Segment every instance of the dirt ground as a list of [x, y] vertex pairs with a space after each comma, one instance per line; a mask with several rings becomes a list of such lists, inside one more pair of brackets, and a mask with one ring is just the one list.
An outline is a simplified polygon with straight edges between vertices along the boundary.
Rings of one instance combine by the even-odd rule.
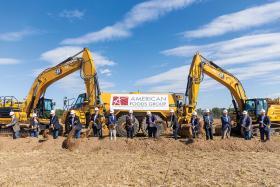
[[35, 138], [22, 138], [17, 140], [13, 140], [9, 137], [0, 137], [0, 186], [214, 186], [280, 186], [280, 161], [279, 157], [280, 149], [280, 137], [276, 137], [271, 141], [266, 143], [262, 143], [256, 138], [250, 141], [245, 141], [240, 138], [233, 138], [221, 141], [219, 136], [212, 141], [206, 141], [202, 139], [194, 141], [176, 141], [166, 137], [161, 137], [158, 141], [140, 137], [128, 141], [124, 138], [118, 138], [116, 142], [111, 141], [107, 138], [100, 140], [93, 138], [88, 138], [81, 139], [76, 143], [77, 147], [72, 151], [67, 150], [62, 148], [62, 143], [65, 138], [61, 137], [56, 140], [50, 139], [46, 141], [40, 142]]

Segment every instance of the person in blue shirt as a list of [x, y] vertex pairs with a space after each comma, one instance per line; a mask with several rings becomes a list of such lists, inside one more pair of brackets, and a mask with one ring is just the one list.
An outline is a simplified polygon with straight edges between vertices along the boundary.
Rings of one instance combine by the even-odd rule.
[[213, 140], [213, 117], [210, 113], [210, 111], [211, 110], [207, 109], [205, 111], [204, 117], [203, 115], [204, 127], [206, 134], [206, 140], [210, 140], [209, 139]]
[[[257, 122], [259, 123], [259, 127], [260, 131], [261, 141], [263, 141], [270, 140], [270, 129], [271, 123], [270, 118], [264, 113], [266, 113], [264, 109], [261, 110], [261, 115], [258, 117]], [[266, 136], [266, 140], [265, 139]]]
[[243, 115], [241, 119], [241, 123], [242, 131], [244, 135], [244, 139], [247, 140], [251, 140], [252, 134], [252, 120], [250, 116], [249, 116], [247, 111], [243, 111]]
[[225, 110], [223, 110], [223, 114], [221, 118], [222, 127], [221, 132], [222, 130], [221, 134], [222, 132], [222, 139], [226, 138], [224, 137], [230, 138], [231, 126], [231, 119], [229, 115], [228, 117], [228, 112], [225, 108]]
[[113, 139], [116, 141], [116, 135], [117, 119], [115, 113], [114, 115], [114, 111], [112, 108], [110, 111], [110, 114], [108, 118], [108, 126], [110, 133], [110, 140], [114, 140]]
[[192, 114], [191, 120], [192, 136], [193, 138], [197, 138], [199, 133], [199, 119], [197, 115], [197, 113], [195, 110]]

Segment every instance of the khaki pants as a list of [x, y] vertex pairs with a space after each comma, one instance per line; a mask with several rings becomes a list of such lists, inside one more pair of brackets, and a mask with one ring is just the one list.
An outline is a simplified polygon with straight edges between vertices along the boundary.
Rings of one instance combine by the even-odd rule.
[[224, 130], [222, 130], [222, 139], [226, 138], [224, 137], [230, 138], [230, 129], [228, 128]]
[[116, 140], [116, 129], [110, 129], [110, 139], [113, 140], [113, 139]]

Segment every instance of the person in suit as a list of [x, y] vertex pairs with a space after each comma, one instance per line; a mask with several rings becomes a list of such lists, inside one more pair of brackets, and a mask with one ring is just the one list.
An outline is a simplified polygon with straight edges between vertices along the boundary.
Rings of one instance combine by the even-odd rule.
[[[259, 127], [260, 131], [261, 141], [268, 141], [270, 140], [270, 130], [271, 122], [269, 116], [268, 117], [265, 113], [265, 111], [263, 108], [261, 111], [261, 115], [258, 117], [257, 122], [259, 123]], [[266, 137], [266, 140], [265, 139]]]
[[197, 113], [195, 110], [192, 114], [191, 121], [192, 132], [193, 138], [197, 138], [198, 137], [199, 129], [199, 119], [197, 115]]
[[116, 133], [117, 119], [115, 113], [114, 115], [114, 111], [112, 108], [110, 111], [110, 114], [108, 118], [108, 126], [110, 133], [110, 140], [113, 140], [113, 138], [116, 142]]
[[96, 107], [95, 109], [95, 113], [93, 114], [91, 118], [91, 122], [93, 123], [93, 136], [96, 137], [102, 138], [103, 137], [102, 130], [102, 118], [101, 120], [102, 116], [99, 113], [99, 108]]
[[222, 139], [226, 138], [224, 137], [230, 138], [231, 126], [231, 119], [229, 115], [228, 117], [228, 112], [225, 108], [225, 110], [223, 110], [223, 114], [221, 118], [222, 128]]
[[147, 127], [148, 133], [148, 137], [152, 138], [150, 137], [156, 138], [157, 131], [156, 122], [155, 124], [156, 120], [155, 114], [154, 116], [150, 111], [149, 111], [147, 111], [146, 120]]
[[126, 122], [125, 126], [127, 133], [127, 138], [129, 138], [133, 139], [134, 133], [134, 124], [136, 120], [134, 115], [133, 114], [133, 110], [129, 110], [129, 113], [126, 117]]
[[69, 125], [72, 131], [72, 128], [76, 129], [75, 130], [75, 138], [78, 139], [80, 138], [82, 127], [82, 123], [81, 125], [80, 120], [78, 116], [77, 117], [74, 110], [71, 110], [70, 112], [70, 116], [68, 117], [67, 122]]
[[206, 134], [206, 140], [210, 140], [209, 139], [213, 140], [213, 117], [210, 113], [210, 111], [211, 110], [207, 109], [205, 111], [204, 117], [203, 115], [204, 127]]
[[176, 141], [178, 139], [178, 135], [179, 127], [180, 127], [178, 121], [178, 119], [173, 109], [171, 109], [170, 112], [169, 120], [171, 125], [171, 127], [173, 130], [173, 137]]
[[30, 127], [29, 125], [30, 129], [30, 136], [33, 137], [37, 137], [38, 139], [39, 131], [39, 121], [36, 113], [33, 113], [32, 116], [32, 118], [30, 118]]
[[61, 127], [59, 123], [59, 120], [55, 113], [55, 110], [51, 110], [50, 125], [50, 126], [53, 130], [53, 139], [57, 139], [59, 134], [60, 127]]
[[244, 139], [247, 140], [251, 140], [252, 134], [252, 120], [250, 116], [249, 116], [247, 111], [243, 111], [243, 114], [241, 118], [241, 127], [243, 131], [244, 135]]
[[13, 131], [13, 139], [21, 138], [20, 137], [20, 126], [18, 120], [18, 118], [16, 117], [14, 112], [12, 110], [9, 114], [11, 118], [11, 123], [7, 124], [6, 127], [12, 127]]

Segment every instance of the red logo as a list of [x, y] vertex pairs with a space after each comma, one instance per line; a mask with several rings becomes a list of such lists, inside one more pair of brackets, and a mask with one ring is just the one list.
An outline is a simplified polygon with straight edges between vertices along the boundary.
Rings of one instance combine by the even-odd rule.
[[114, 96], [113, 99], [112, 104], [118, 106], [127, 106], [128, 104], [128, 100], [129, 98], [128, 97], [120, 96]]

